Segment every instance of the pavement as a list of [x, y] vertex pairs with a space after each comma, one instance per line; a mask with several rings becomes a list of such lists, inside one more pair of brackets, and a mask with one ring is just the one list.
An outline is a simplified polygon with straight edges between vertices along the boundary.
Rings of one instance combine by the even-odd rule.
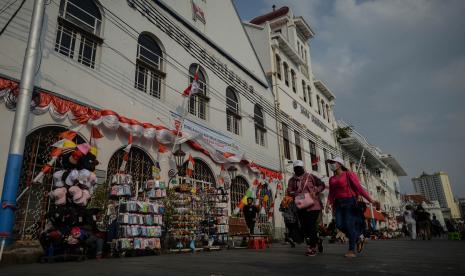
[[204, 275], [209, 276], [232, 275], [236, 276], [241, 275], [336, 275], [340, 276], [349, 273], [353, 275], [461, 275], [465, 275], [465, 241], [434, 240], [428, 241], [393, 240], [380, 240], [378, 241], [369, 241], [364, 250], [357, 258], [347, 259], [343, 257], [348, 244], [329, 244], [325, 242], [324, 253], [313, 257], [304, 256], [304, 247], [291, 248], [287, 245], [281, 244], [273, 244], [272, 248], [263, 250], [236, 249], [207, 252], [162, 255], [158, 256], [117, 258], [79, 262], [44, 264], [37, 263], [31, 264], [12, 265], [0, 267], [0, 275], [64, 275], [68, 276], [109, 275]]

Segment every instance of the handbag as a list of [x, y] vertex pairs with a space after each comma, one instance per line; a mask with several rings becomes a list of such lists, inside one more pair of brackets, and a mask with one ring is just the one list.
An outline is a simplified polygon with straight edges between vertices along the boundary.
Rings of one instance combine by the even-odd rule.
[[299, 193], [295, 196], [295, 200], [294, 201], [296, 206], [299, 210], [303, 209], [307, 209], [311, 207], [311, 206], [315, 204], [315, 200], [310, 193], [306, 192], [302, 192], [307, 184], [307, 182], [306, 180], [304, 187], [300, 187], [301, 193]]
[[355, 194], [357, 198], [356, 197], [356, 202], [355, 206], [356, 210], [362, 213], [366, 211], [367, 206], [362, 197], [356, 193], [355, 192], [352, 186], [353, 184], [353, 183], [349, 175], [346, 175], [348, 183], [348, 185], [353, 194]]

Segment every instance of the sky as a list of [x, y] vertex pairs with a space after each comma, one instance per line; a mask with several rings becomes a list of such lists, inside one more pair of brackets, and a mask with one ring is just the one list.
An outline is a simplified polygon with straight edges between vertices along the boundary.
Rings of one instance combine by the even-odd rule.
[[418, 176], [424, 171], [428, 173], [443, 171], [448, 172], [455, 197], [465, 197], [465, 126], [465, 1], [459, 0], [376, 0], [234, 0], [242, 21], [248, 21], [256, 16], [272, 11], [273, 3], [278, 8], [288, 6], [293, 10], [295, 16], [303, 16], [317, 34], [310, 42], [312, 67], [316, 78], [323, 80], [336, 96], [335, 116], [342, 119], [368, 138], [369, 142], [381, 148], [383, 152], [393, 154], [409, 175], [400, 179], [402, 193], [414, 193], [410, 178]]

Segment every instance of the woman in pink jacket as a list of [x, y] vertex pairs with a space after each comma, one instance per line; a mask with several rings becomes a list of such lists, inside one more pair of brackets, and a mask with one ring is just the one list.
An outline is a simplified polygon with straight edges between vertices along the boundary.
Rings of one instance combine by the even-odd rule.
[[327, 161], [331, 170], [336, 174], [329, 179], [329, 191], [328, 200], [326, 208], [327, 213], [332, 207], [335, 211], [336, 227], [344, 233], [349, 238], [349, 249], [345, 256], [351, 258], [356, 257], [355, 250], [356, 244], [358, 253], [363, 249], [364, 239], [361, 235], [363, 230], [361, 226], [364, 222], [361, 217], [361, 215], [357, 209], [357, 198], [361, 196], [371, 203], [375, 203], [370, 196], [361, 185], [359, 180], [356, 174], [347, 170], [343, 165], [343, 161], [341, 157], [337, 157]]
[[308, 256], [315, 256], [317, 252], [318, 239], [317, 230], [317, 221], [322, 209], [322, 204], [318, 196], [325, 187], [323, 182], [315, 176], [305, 171], [303, 161], [299, 160], [295, 160], [293, 165], [294, 169], [294, 176], [289, 180], [286, 194], [295, 200], [296, 195], [303, 193], [310, 193], [316, 202], [307, 209], [302, 209], [298, 210], [298, 216], [303, 234], [306, 240], [308, 246], [306, 254]]

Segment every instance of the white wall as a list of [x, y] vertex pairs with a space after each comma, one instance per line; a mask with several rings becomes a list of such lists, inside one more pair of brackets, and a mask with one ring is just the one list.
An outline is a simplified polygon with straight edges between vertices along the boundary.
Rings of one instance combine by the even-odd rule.
[[[103, 0], [101, 4], [123, 19], [138, 32], [149, 31], [160, 41], [164, 50], [180, 64], [174, 65], [165, 62], [163, 70], [167, 73], [160, 100], [134, 89], [135, 63], [137, 41], [111, 23], [103, 11], [102, 36], [105, 44], [98, 50], [95, 70], [87, 67], [56, 52], [54, 46], [57, 29], [58, 8], [53, 1], [46, 7], [42, 40], [42, 61], [36, 77], [36, 86], [58, 93], [72, 99], [98, 108], [111, 109], [122, 115], [139, 121], [157, 124], [169, 122], [170, 112], [180, 106], [182, 98], [178, 93], [186, 88], [188, 84], [187, 75], [189, 64], [199, 62], [167, 35], [151, 23], [137, 11], [129, 7], [126, 1], [117, 1]], [[190, 119], [233, 138], [250, 159], [258, 164], [275, 170], [279, 170], [276, 136], [269, 131], [267, 135], [267, 147], [260, 147], [255, 144], [253, 119], [243, 115], [241, 137], [226, 131], [225, 92], [227, 85], [221, 78], [204, 66], [208, 77], [210, 101], [209, 115], [206, 122], [189, 115]], [[0, 40], [0, 74], [19, 80], [23, 59], [33, 1], [27, 1]], [[213, 54], [242, 79], [254, 87], [255, 93], [259, 95], [262, 101], [267, 101], [273, 104], [273, 98], [269, 89], [264, 87], [184, 27], [178, 25], [209, 52]], [[98, 168], [106, 168], [109, 157], [116, 150], [127, 143], [127, 135], [116, 135], [107, 134], [99, 155], [101, 162]], [[255, 55], [251, 49], [244, 33], [242, 39], [236, 41], [236, 48], [242, 48], [241, 59], [248, 62], [242, 65], [255, 73], [260, 80], [265, 79]], [[209, 13], [227, 14], [222, 24], [230, 26], [239, 32], [242, 27], [230, 3], [225, 1], [224, 10], [214, 10], [221, 8], [212, 4], [212, 9]], [[31, 115], [29, 131], [43, 124], [55, 124], [70, 125], [70, 121], [56, 122], [46, 113], [39, 116]], [[7, 129], [11, 129], [14, 113], [0, 105], [0, 123]], [[10, 133], [6, 132], [0, 142], [0, 157], [5, 161], [8, 151]], [[240, 96], [241, 111], [253, 114], [254, 103]], [[265, 114], [265, 123], [268, 128], [275, 129], [275, 121], [269, 114]], [[156, 159], [156, 149], [151, 145], [142, 145], [152, 157]], [[9, 16], [8, 12], [0, 15], [0, 24], [4, 24]], [[4, 178], [5, 162], [0, 162], [0, 177]], [[211, 164], [215, 173], [219, 173], [219, 166]], [[185, 148], [194, 155], [202, 155]], [[88, 136], [87, 130], [83, 130], [84, 135]], [[144, 142], [135, 139], [136, 144]], [[175, 63], [172, 58], [169, 63]], [[251, 183], [252, 177], [247, 179]], [[203, 155], [204, 160], [209, 159]]]

